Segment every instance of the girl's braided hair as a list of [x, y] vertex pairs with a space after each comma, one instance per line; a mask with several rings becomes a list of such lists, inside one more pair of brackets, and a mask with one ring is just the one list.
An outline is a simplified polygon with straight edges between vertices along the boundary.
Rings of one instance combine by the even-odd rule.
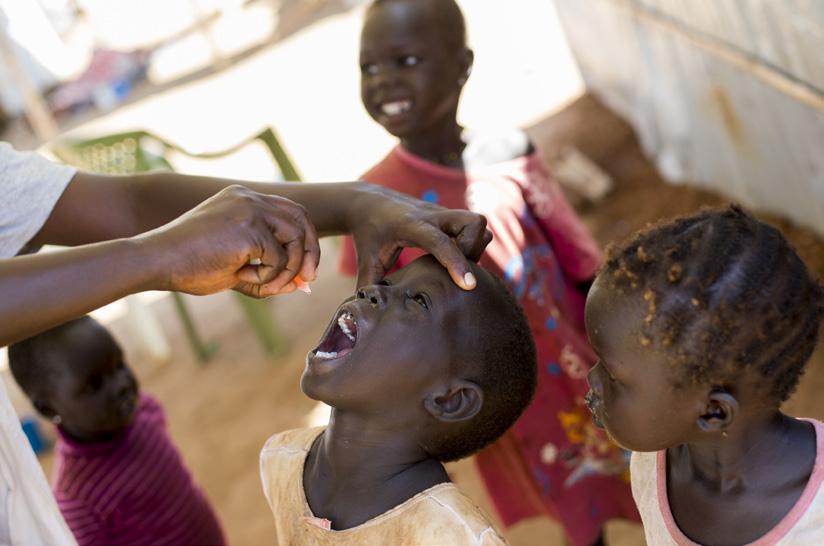
[[746, 370], [756, 371], [764, 377], [769, 393], [779, 401], [785, 401], [795, 389], [804, 367], [815, 347], [824, 308], [824, 291], [788, 242], [777, 229], [755, 219], [736, 205], [723, 209], [711, 209], [651, 226], [611, 249], [602, 273], [613, 288], [642, 296], [647, 311], [639, 341], [643, 346], [656, 345], [669, 353], [682, 378], [698, 382], [724, 382]]

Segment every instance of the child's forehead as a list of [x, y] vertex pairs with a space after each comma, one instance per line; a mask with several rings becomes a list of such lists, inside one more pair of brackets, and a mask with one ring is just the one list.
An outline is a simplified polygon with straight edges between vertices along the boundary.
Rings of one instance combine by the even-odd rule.
[[433, 285], [447, 285], [445, 288], [451, 288], [447, 284], [453, 284], [449, 275], [445, 268], [431, 256], [427, 255], [419, 258], [402, 268], [388, 276], [388, 280], [406, 283], [422, 285], [426, 284]]
[[386, 0], [372, 5], [367, 12], [365, 18], [362, 37], [382, 36], [390, 38], [403, 32], [417, 41], [425, 42], [434, 34], [442, 36], [451, 36], [459, 32], [461, 26], [453, 21], [454, 17], [446, 7], [447, 2], [443, 0]]

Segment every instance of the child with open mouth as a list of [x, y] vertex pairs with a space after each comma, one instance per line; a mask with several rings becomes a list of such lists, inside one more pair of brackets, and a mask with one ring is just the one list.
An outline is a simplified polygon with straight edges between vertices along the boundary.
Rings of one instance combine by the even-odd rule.
[[340, 306], [317, 348], [309, 352], [301, 386], [306, 394], [333, 407], [328, 426], [290, 431], [272, 436], [261, 452], [261, 474], [264, 490], [274, 516], [278, 544], [344, 545], [501, 544], [505, 543], [479, 508], [450, 481], [442, 463], [466, 457], [498, 438], [517, 419], [532, 397], [536, 381], [535, 349], [523, 312], [503, 284], [479, 266], [474, 267], [478, 287], [470, 293], [456, 287], [444, 269], [430, 256], [423, 257], [376, 285], [364, 287]]

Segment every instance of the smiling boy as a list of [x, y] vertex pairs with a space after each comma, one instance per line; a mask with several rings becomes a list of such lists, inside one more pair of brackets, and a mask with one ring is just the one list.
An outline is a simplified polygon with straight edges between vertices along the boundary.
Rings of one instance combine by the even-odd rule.
[[272, 437], [261, 452], [261, 474], [265, 493], [274, 514], [278, 544], [504, 544], [480, 509], [451, 483], [441, 463], [467, 457], [499, 437], [517, 418], [532, 398], [536, 379], [535, 350], [523, 313], [503, 284], [477, 265], [473, 269], [479, 284], [473, 293], [460, 291], [431, 257], [423, 257], [376, 285], [366, 286], [342, 304], [316, 349], [309, 353], [301, 384], [306, 395], [333, 406], [329, 426], [285, 432]]

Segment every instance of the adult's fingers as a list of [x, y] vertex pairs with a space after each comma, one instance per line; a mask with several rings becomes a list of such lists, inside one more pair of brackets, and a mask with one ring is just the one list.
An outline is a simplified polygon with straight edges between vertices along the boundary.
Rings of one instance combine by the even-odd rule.
[[[315, 229], [307, 217], [305, 209], [300, 205], [276, 196], [260, 196], [272, 206], [266, 212], [264, 216], [265, 227], [263, 237], [271, 236], [274, 240], [283, 250], [286, 256], [286, 263], [281, 265], [273, 279], [270, 274], [264, 281], [270, 290], [278, 292], [289, 283], [301, 272], [305, 272], [310, 278], [314, 278], [320, 252]], [[311, 260], [309, 264], [304, 265], [304, 261], [307, 257]]]
[[492, 233], [486, 228], [487, 222], [485, 217], [463, 211], [454, 210], [441, 213], [441, 227], [445, 233], [453, 238], [457, 246], [466, 257], [473, 261], [477, 262], [492, 239]]
[[314, 281], [317, 277], [317, 269], [320, 261], [321, 251], [316, 230], [313, 224], [307, 218], [304, 246], [305, 246], [302, 266], [299, 272], [300, 278], [308, 282]]
[[240, 281], [253, 284], [262, 285], [273, 281], [286, 265], [287, 259], [287, 255], [284, 249], [279, 245], [275, 239], [268, 234], [264, 233], [262, 237], [257, 238], [260, 254], [258, 258], [253, 258], [251, 262], [238, 270], [237, 277]]
[[476, 279], [469, 263], [463, 252], [459, 249], [455, 242], [439, 228], [428, 225], [429, 233], [427, 239], [429, 239], [428, 244], [423, 244], [420, 246], [431, 253], [447, 270], [454, 282], [460, 287], [465, 290], [471, 290], [475, 288], [476, 284]]
[[384, 276], [387, 269], [378, 253], [380, 249], [372, 245], [360, 244], [356, 244], [356, 250], [358, 258], [358, 272], [356, 286], [359, 288], [367, 285], [374, 284], [381, 280]]

